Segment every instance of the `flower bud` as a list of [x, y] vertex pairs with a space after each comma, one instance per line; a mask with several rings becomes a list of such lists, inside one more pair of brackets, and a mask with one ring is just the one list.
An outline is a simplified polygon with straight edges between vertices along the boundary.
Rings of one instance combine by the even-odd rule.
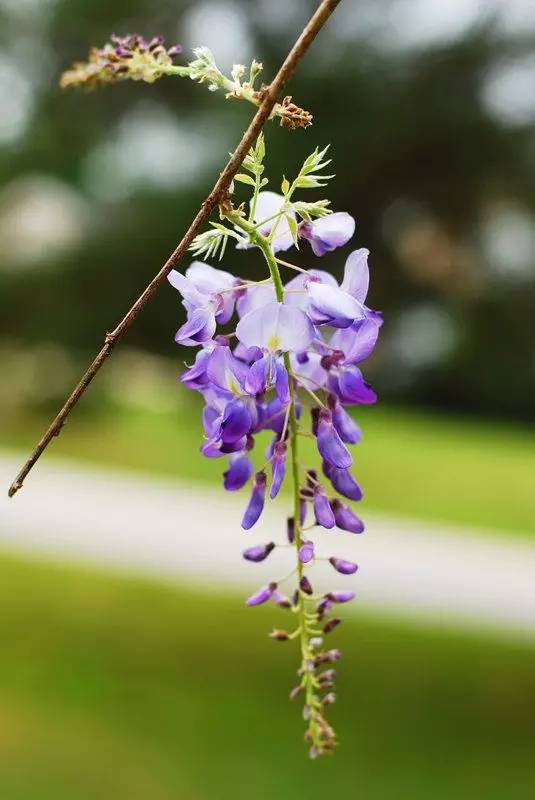
[[333, 528], [335, 524], [335, 517], [325, 491], [321, 485], [316, 485], [314, 490], [313, 501], [313, 506], [317, 524], [318, 524], [327, 529]]
[[318, 430], [319, 420], [320, 408], [315, 406], [310, 409], [311, 417], [312, 428], [311, 429], [314, 436], [317, 436]]
[[333, 423], [332, 414], [329, 409], [322, 408], [319, 414], [317, 430], [317, 441], [318, 449], [321, 455], [328, 463], [334, 467], [342, 469], [346, 469], [352, 465], [353, 461], [352, 457], [339, 435]]
[[290, 544], [293, 544], [295, 537], [295, 526], [293, 517], [289, 517], [287, 520], [287, 537]]
[[316, 655], [315, 662], [316, 666], [323, 663], [334, 662], [340, 659], [341, 655], [341, 651], [337, 649], [333, 649], [317, 656]]
[[269, 633], [269, 637], [275, 640], [280, 641], [285, 641], [289, 639], [289, 634], [283, 630], [275, 629]]
[[277, 591], [274, 591], [271, 597], [272, 602], [274, 602], [278, 607], [286, 609], [291, 609], [292, 605], [288, 597], [282, 594]]
[[292, 689], [289, 696], [290, 700], [293, 700], [297, 698], [303, 691], [303, 687], [302, 685], [298, 685]]
[[300, 561], [304, 564], [308, 563], [313, 560], [314, 556], [314, 546], [313, 542], [309, 541], [304, 541], [299, 549], [299, 557]]
[[264, 545], [259, 545], [248, 548], [243, 551], [242, 555], [244, 559], [254, 562], [260, 562], [266, 559], [275, 547], [275, 542], [270, 542]]
[[246, 605], [250, 606], [254, 606], [262, 604], [269, 600], [276, 589], [277, 585], [274, 581], [266, 586], [263, 587], [255, 593], [249, 597], [246, 601]]
[[334, 669], [328, 669], [318, 675], [319, 680], [331, 681], [335, 681], [334, 680], [336, 676], [336, 670]]
[[334, 517], [337, 528], [358, 534], [364, 532], [364, 524], [351, 510], [348, 506], [337, 499], [333, 499], [330, 504]]
[[350, 601], [354, 599], [355, 593], [351, 591], [333, 591], [326, 594], [325, 597], [328, 600], [335, 603], [345, 603]]
[[286, 455], [287, 447], [284, 441], [277, 441], [275, 445], [272, 460], [272, 483], [270, 491], [270, 498], [273, 499], [277, 496], [285, 476], [286, 470]]
[[335, 617], [331, 619], [324, 625], [323, 630], [325, 634], [329, 633], [333, 630], [340, 624], [341, 624], [342, 620], [338, 618]]
[[300, 580], [300, 587], [301, 591], [308, 595], [313, 595], [313, 590], [312, 586], [307, 576], [303, 575]]
[[261, 471], [256, 473], [251, 496], [242, 521], [242, 526], [246, 531], [254, 526], [260, 517], [264, 507], [266, 488], [267, 477], [265, 471]]
[[358, 568], [358, 565], [352, 562], [334, 557], [330, 557], [329, 561], [334, 568], [336, 570], [340, 573], [346, 575], [352, 574], [356, 572]]

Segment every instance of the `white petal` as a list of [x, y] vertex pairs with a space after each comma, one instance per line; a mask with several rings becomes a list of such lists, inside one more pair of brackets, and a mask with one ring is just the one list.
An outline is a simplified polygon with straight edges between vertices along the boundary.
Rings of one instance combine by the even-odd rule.
[[207, 301], [205, 296], [199, 292], [192, 282], [183, 274], [175, 270], [171, 270], [168, 276], [168, 281], [182, 296], [187, 303], [194, 307], [204, 306]]
[[351, 253], [346, 261], [343, 281], [341, 287], [343, 289], [361, 303], [364, 303], [367, 295], [369, 284], [369, 272], [367, 260], [369, 254], [369, 250], [362, 248]]
[[235, 280], [234, 276], [225, 271], [217, 269], [203, 262], [198, 261], [194, 261], [186, 271], [185, 275], [193, 284], [197, 290], [204, 294], [215, 294], [227, 289], [232, 288]]

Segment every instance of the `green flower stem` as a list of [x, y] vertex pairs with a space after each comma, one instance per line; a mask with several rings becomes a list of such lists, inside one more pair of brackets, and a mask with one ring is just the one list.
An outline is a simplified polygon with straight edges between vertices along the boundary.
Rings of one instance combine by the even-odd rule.
[[[229, 96], [236, 99], [242, 99], [258, 107], [262, 101], [262, 94], [256, 91], [253, 87], [246, 83], [242, 84], [238, 84], [221, 73], [213, 72], [207, 77], [205, 82], [210, 82], [213, 87], [226, 91]], [[170, 65], [159, 65], [157, 70], [160, 74], [172, 77], [191, 77], [191, 70], [189, 66]], [[271, 119], [278, 117], [282, 119], [288, 117], [288, 112], [280, 103], [276, 103], [268, 118]]]
[[[311, 636], [320, 633], [312, 626], [317, 620], [317, 615], [307, 612], [307, 596], [298, 585], [298, 603], [296, 611], [298, 622], [302, 665], [302, 674], [301, 683], [305, 697], [305, 707], [310, 715], [308, 732], [311, 744], [321, 749], [321, 729], [318, 723], [318, 715], [321, 719], [322, 709], [317, 697], [318, 682], [313, 672], [308, 669], [308, 665], [314, 658], [314, 653], [310, 642]], [[299, 551], [303, 540], [300, 519], [300, 491], [298, 445], [299, 425], [296, 413], [296, 392], [289, 354], [284, 352], [283, 361], [288, 374], [290, 393], [290, 407], [288, 423], [291, 459], [291, 471], [293, 486], [293, 511], [297, 578], [299, 583], [304, 573], [304, 566], [299, 557]], [[269, 239], [261, 235], [254, 226], [233, 210], [223, 209], [224, 216], [247, 233], [251, 241], [259, 247], [269, 268], [278, 302], [282, 303], [284, 299], [284, 289], [277, 261], [272, 250]]]

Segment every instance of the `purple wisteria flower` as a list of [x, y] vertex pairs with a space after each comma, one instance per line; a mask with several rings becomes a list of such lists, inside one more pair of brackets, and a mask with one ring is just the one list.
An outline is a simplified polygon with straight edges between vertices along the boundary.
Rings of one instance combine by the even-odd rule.
[[299, 235], [309, 241], [313, 251], [316, 256], [322, 256], [331, 251], [346, 244], [353, 236], [355, 229], [355, 221], [347, 212], [337, 212], [317, 219], [312, 222], [303, 222], [299, 227]]
[[229, 273], [221, 271], [201, 262], [193, 262], [184, 275], [175, 270], [171, 271], [168, 277], [169, 282], [183, 296], [183, 302], [188, 314], [187, 320], [178, 330], [175, 336], [175, 341], [179, 344], [190, 346], [195, 346], [211, 340], [216, 331], [217, 324], [223, 324], [229, 320], [232, 315], [235, 299], [232, 294], [232, 288], [236, 281], [234, 277]]
[[[246, 204], [234, 209], [229, 199], [219, 210], [232, 227], [216, 225], [206, 241], [212, 247], [210, 236], [240, 237], [237, 247], [249, 261], [257, 250], [266, 260], [270, 277], [257, 283], [196, 260], [182, 276], [173, 270], [168, 279], [181, 295], [187, 318], [174, 337], [179, 345], [200, 348], [181, 378], [183, 385], [197, 392], [203, 400], [201, 453], [207, 458], [224, 458], [223, 485], [228, 492], [247, 491], [241, 527], [248, 532], [257, 524], [268, 501], [285, 497], [285, 484], [291, 483], [292, 507], [282, 542], [276, 540], [249, 546], [242, 553], [245, 562], [263, 563], [277, 547], [278, 559], [290, 550], [293, 554], [293, 570], [287, 577], [268, 582], [245, 601], [250, 607], [270, 602], [292, 612], [296, 630], [274, 629], [269, 636], [276, 641], [299, 640], [302, 657], [298, 685], [291, 690], [291, 698], [304, 697], [307, 737], [312, 757], [328, 752], [335, 744], [335, 734], [325, 718], [325, 708], [334, 701], [334, 669], [324, 668], [341, 657], [337, 649], [325, 650], [324, 637], [340, 625], [340, 618], [331, 615], [334, 607], [353, 600], [355, 592], [335, 590], [316, 594], [309, 576], [319, 562], [327, 560], [339, 574], [352, 575], [358, 570], [357, 563], [335, 556], [330, 548], [338, 535], [362, 534], [365, 525], [348, 503], [362, 500], [363, 490], [350, 470], [354, 461], [351, 448], [361, 442], [362, 431], [348, 407], [374, 403], [378, 397], [361, 372], [364, 361], [374, 352], [383, 317], [367, 305], [369, 282], [368, 250], [361, 248], [348, 253], [341, 284], [325, 270], [298, 268], [298, 274], [283, 284], [277, 253], [289, 250], [299, 239], [308, 241], [316, 257], [348, 244], [355, 231], [355, 220], [346, 212], [328, 213], [328, 202], [293, 203], [294, 190], [322, 186], [317, 175], [326, 164], [324, 151], [315, 151], [304, 164], [295, 182], [282, 181], [283, 196], [262, 190], [262, 147], [255, 147], [244, 164], [256, 189], [246, 217]], [[296, 442], [301, 435], [312, 439], [323, 474], [306, 468]], [[307, 430], [303, 408], [310, 407], [311, 429]], [[279, 583], [289, 582], [287, 593], [279, 592]], [[195, 253], [203, 252], [203, 245], [197, 242]]]

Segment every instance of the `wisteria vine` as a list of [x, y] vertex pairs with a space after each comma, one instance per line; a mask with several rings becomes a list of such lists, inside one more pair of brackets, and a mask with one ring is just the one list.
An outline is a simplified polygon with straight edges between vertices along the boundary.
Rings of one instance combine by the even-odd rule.
[[[271, 601], [295, 614], [295, 629], [271, 631], [273, 640], [299, 640], [301, 657], [298, 684], [290, 691], [292, 699], [302, 695], [311, 758], [328, 752], [335, 746], [336, 735], [325, 717], [325, 708], [335, 701], [333, 663], [340, 659], [340, 651], [325, 644], [326, 636], [340, 624], [340, 617], [330, 615], [336, 606], [354, 599], [353, 590], [317, 593], [310, 580], [309, 570], [318, 560], [327, 560], [338, 573], [349, 576], [357, 571], [357, 564], [334, 556], [322, 558], [310, 536], [314, 528], [335, 528], [359, 535], [364, 529], [363, 523], [340, 497], [358, 502], [363, 491], [349, 470], [354, 461], [347, 445], [359, 443], [362, 433], [345, 406], [374, 403], [377, 397], [357, 366], [372, 353], [383, 318], [365, 305], [369, 282], [368, 251], [360, 248], [348, 254], [341, 286], [330, 273], [316, 269], [303, 270], [279, 258], [278, 254], [307, 240], [317, 258], [349, 242], [356, 226], [352, 217], [344, 212], [331, 213], [328, 199], [306, 202], [294, 198], [298, 190], [322, 188], [333, 175], [325, 175], [327, 149], [314, 151], [305, 161], [293, 183], [283, 178], [280, 194], [263, 190], [269, 180], [264, 176], [265, 142], [261, 134], [235, 180], [252, 188], [250, 200], [235, 207], [231, 193], [220, 206], [221, 220], [196, 237], [191, 248], [197, 256], [221, 258], [230, 239], [235, 240], [237, 249], [259, 249], [267, 265], [270, 277], [260, 281], [249, 281], [195, 260], [184, 274], [172, 271], [168, 281], [182, 296], [188, 319], [176, 332], [175, 342], [186, 347], [201, 346], [192, 365], [180, 377], [184, 385], [204, 396], [202, 454], [208, 458], [229, 457], [223, 480], [226, 491], [235, 491], [250, 485], [250, 495], [241, 524], [248, 532], [261, 517], [268, 491], [268, 469], [272, 470], [268, 497], [276, 498], [286, 477], [288, 455], [294, 507], [287, 521], [287, 541], [295, 549], [295, 566], [283, 580], [273, 580], [246, 599], [249, 607]], [[311, 435], [321, 456], [323, 477], [300, 463], [298, 439]], [[250, 456], [258, 433], [269, 430], [272, 435], [263, 466], [255, 472]], [[278, 545], [272, 541], [245, 548], [243, 557], [250, 562], [264, 562]], [[239, 321], [231, 333], [218, 333], [218, 325], [228, 326], [236, 313]], [[284, 285], [280, 267], [297, 270], [298, 274]], [[311, 430], [304, 430], [304, 404], [310, 404]], [[295, 583], [284, 595], [281, 584]], [[305, 524], [311, 507], [313, 523]]]
[[[293, 614], [296, 625], [271, 631], [270, 636], [279, 641], [298, 640], [301, 649], [298, 681], [289, 694], [292, 699], [301, 697], [311, 758], [333, 750], [336, 734], [324, 715], [334, 700], [335, 664], [341, 653], [324, 642], [341, 621], [334, 609], [355, 597], [353, 590], [315, 591], [309, 571], [318, 561], [327, 561], [340, 575], [353, 575], [359, 567], [349, 560], [320, 554], [321, 540], [311, 539], [319, 527], [361, 534], [365, 526], [344, 500], [360, 501], [363, 492], [350, 471], [353, 460], [347, 445], [359, 443], [362, 434], [346, 406], [375, 403], [377, 397], [358, 367], [374, 350], [383, 316], [365, 305], [369, 280], [367, 249], [353, 250], [347, 258], [341, 285], [325, 270], [298, 268], [278, 255], [307, 240], [316, 258], [348, 243], [354, 234], [355, 222], [347, 212], [332, 213], [327, 198], [308, 202], [297, 198], [298, 191], [323, 188], [334, 175], [325, 175], [328, 148], [315, 150], [305, 161], [293, 182], [283, 179], [280, 194], [266, 190], [264, 137], [261, 133], [244, 159], [245, 153], [268, 115], [290, 129], [309, 127], [313, 115], [294, 104], [289, 96], [276, 103], [277, 94], [338, 2], [322, 0], [269, 87], [256, 85], [263, 65], [254, 60], [248, 68], [234, 64], [229, 78], [220, 71], [211, 52], [204, 47], [194, 49], [194, 60], [182, 66], [173, 62], [183, 49], [178, 45], [167, 48], [162, 36], [147, 40], [136, 34], [117, 36], [63, 74], [60, 85], [93, 88], [129, 79], [151, 83], [165, 76], [188, 77], [213, 91], [224, 90], [226, 99], [242, 99], [260, 107], [231, 160], [171, 257], [113, 332], [108, 334], [104, 345], [9, 488], [10, 497], [19, 490], [28, 473], [89, 384], [119, 338], [165, 276], [181, 295], [188, 316], [175, 335], [178, 345], [201, 348], [181, 378], [184, 385], [204, 396], [202, 454], [209, 458], [228, 458], [222, 481], [229, 492], [251, 487], [241, 526], [248, 532], [260, 519], [268, 492], [272, 500], [278, 495], [289, 472], [294, 505], [287, 519], [285, 543], [271, 541], [246, 547], [242, 556], [249, 562], [264, 562], [276, 548], [291, 548], [295, 555], [290, 573], [259, 588], [246, 601], [249, 607], [271, 602]], [[195, 260], [183, 275], [172, 268], [190, 241], [195, 256], [221, 259], [230, 239], [238, 250], [259, 250], [268, 268], [268, 277], [254, 282]], [[322, 476], [299, 460], [299, 437], [313, 438], [321, 458]], [[257, 433], [270, 432], [272, 438], [260, 468], [255, 471], [251, 457]], [[234, 181], [252, 190], [246, 203], [234, 204]], [[221, 219], [191, 240], [217, 203]], [[298, 274], [283, 284], [281, 268], [295, 270]], [[310, 431], [304, 411], [310, 409]], [[240, 162], [244, 171], [235, 174]]]

